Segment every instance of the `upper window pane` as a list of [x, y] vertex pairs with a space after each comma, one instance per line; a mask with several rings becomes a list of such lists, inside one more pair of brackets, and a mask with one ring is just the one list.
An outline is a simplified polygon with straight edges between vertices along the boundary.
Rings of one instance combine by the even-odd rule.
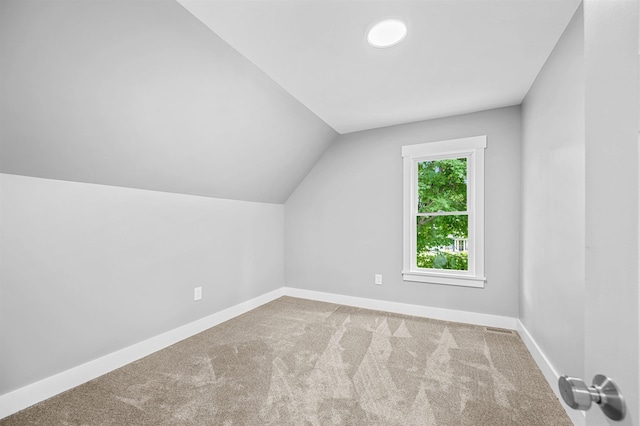
[[467, 211], [467, 157], [425, 161], [418, 163], [418, 213], [454, 212], [459, 211]]

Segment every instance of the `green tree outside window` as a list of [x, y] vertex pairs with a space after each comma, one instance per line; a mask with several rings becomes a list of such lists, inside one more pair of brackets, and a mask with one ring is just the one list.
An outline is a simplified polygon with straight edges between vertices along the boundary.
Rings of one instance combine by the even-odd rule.
[[460, 270], [468, 270], [468, 252], [457, 250], [456, 241], [468, 239], [467, 186], [467, 157], [459, 158], [424, 161], [418, 163], [417, 243], [416, 248], [416, 264], [420, 268]]

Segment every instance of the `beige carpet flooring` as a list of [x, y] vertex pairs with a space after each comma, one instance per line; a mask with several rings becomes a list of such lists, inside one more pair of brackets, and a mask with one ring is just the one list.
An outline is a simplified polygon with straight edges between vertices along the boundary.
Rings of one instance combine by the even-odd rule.
[[489, 426], [512, 425], [568, 425], [572, 424], [517, 334], [468, 325], [381, 312], [287, 297], [283, 297], [236, 318], [2, 420], [0, 425], [382, 425], [474, 425]]

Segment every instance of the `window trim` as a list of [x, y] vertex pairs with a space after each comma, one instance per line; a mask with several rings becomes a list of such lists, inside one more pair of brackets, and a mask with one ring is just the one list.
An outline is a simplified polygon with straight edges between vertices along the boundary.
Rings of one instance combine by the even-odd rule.
[[[404, 281], [430, 283], [481, 288], [485, 286], [484, 265], [484, 152], [486, 147], [486, 135], [465, 138], [402, 146], [403, 166], [403, 266], [402, 275]], [[440, 157], [444, 158], [465, 157], [469, 158], [468, 163], [467, 211], [469, 216], [469, 267], [467, 271], [424, 269], [416, 267], [416, 232], [417, 198], [417, 171], [419, 162]]]

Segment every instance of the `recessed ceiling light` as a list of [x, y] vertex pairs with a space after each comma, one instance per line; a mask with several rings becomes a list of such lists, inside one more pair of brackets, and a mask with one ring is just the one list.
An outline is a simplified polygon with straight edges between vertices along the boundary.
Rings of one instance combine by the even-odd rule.
[[384, 20], [377, 23], [370, 29], [367, 35], [367, 40], [372, 47], [383, 48], [394, 46], [403, 40], [407, 34], [407, 27], [405, 23], [397, 19], [387, 19], [389, 20]]

